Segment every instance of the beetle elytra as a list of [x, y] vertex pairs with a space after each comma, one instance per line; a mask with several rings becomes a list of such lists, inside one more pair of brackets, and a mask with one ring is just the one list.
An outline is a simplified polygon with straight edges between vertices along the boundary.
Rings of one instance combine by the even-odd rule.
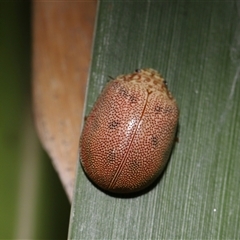
[[136, 192], [145, 188], [151, 184], [161, 173], [168, 160], [174, 142], [178, 121], [179, 111], [175, 100], [169, 91], [165, 81], [158, 72], [152, 69], [140, 69], [131, 74], [118, 76], [116, 79], [110, 81], [103, 90], [89, 115], [85, 123], [80, 140], [80, 153], [81, 163], [85, 172], [93, 182], [103, 189], [111, 192], [124, 193]]

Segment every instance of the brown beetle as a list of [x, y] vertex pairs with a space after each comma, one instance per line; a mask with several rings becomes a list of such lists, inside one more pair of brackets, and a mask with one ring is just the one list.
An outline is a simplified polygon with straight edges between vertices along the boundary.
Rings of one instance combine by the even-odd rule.
[[106, 86], [96, 102], [85, 123], [80, 140], [80, 152], [81, 162], [84, 169], [89, 178], [101, 188], [111, 192], [126, 193], [139, 191], [150, 185], [161, 173], [169, 157], [175, 137], [179, 113], [176, 101], [168, 90], [166, 82], [157, 71], [150, 69], [140, 69], [131, 74], [118, 76], [115, 80], [109, 82]]

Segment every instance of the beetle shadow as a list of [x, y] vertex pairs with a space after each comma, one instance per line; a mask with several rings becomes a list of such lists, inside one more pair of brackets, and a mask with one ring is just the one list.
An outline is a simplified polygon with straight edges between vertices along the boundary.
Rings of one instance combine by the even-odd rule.
[[[178, 124], [175, 136], [175, 140], [172, 147], [171, 152], [169, 156], [168, 160], [164, 167], [164, 168], [159, 176], [147, 187], [142, 190], [136, 192], [130, 193], [116, 193], [110, 192], [106, 190], [101, 188], [90, 179], [84, 170], [83, 166], [82, 168], [84, 173], [88, 180], [100, 191], [111, 197], [125, 199], [136, 198], [146, 194], [156, 187], [161, 180], [166, 171], [168, 165], [170, 161], [172, 154], [173, 153], [175, 148], [175, 144], [179, 142], [178, 136], [179, 132], [179, 124]], [[81, 163], [80, 164], [81, 166]]]

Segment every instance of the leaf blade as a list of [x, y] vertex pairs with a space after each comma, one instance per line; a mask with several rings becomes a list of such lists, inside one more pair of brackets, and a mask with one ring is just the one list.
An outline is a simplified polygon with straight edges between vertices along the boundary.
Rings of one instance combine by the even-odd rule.
[[176, 98], [180, 108], [179, 135], [180, 141], [175, 147], [166, 170], [157, 186], [146, 194], [135, 198], [114, 198], [98, 190], [87, 180], [79, 165], [69, 233], [69, 238], [104, 239], [127, 238], [140, 239], [161, 238], [165, 239], [188, 238], [208, 239], [235, 238], [240, 234], [238, 227], [240, 223], [238, 216], [240, 210], [237, 202], [240, 196], [238, 189], [240, 178], [237, 170], [240, 166], [237, 148], [240, 139], [239, 128], [239, 109], [238, 102], [240, 98], [239, 89], [239, 59], [236, 53], [239, 49], [236, 38], [239, 34], [239, 17], [234, 4], [226, 1], [220, 4], [196, 2], [143, 2], [136, 4], [132, 2], [108, 2], [100, 2], [99, 14], [86, 110], [88, 113], [106, 81], [108, 75], [113, 76], [130, 72], [135, 68], [144, 67], [151, 67], [161, 71], [167, 80], [171, 91]]

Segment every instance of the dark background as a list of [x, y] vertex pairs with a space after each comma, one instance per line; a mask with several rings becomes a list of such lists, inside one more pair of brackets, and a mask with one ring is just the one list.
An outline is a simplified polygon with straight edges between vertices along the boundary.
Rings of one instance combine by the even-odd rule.
[[57, 175], [53, 167], [49, 158], [41, 147], [34, 127], [31, 98], [31, 83], [32, 45], [31, 41], [32, 15], [32, 7], [30, 3], [24, 2], [1, 2], [0, 5], [0, 189], [1, 193], [0, 200], [0, 239], [18, 239], [22, 238], [35, 239], [66, 239], [67, 235], [70, 207], [68, 200]]

